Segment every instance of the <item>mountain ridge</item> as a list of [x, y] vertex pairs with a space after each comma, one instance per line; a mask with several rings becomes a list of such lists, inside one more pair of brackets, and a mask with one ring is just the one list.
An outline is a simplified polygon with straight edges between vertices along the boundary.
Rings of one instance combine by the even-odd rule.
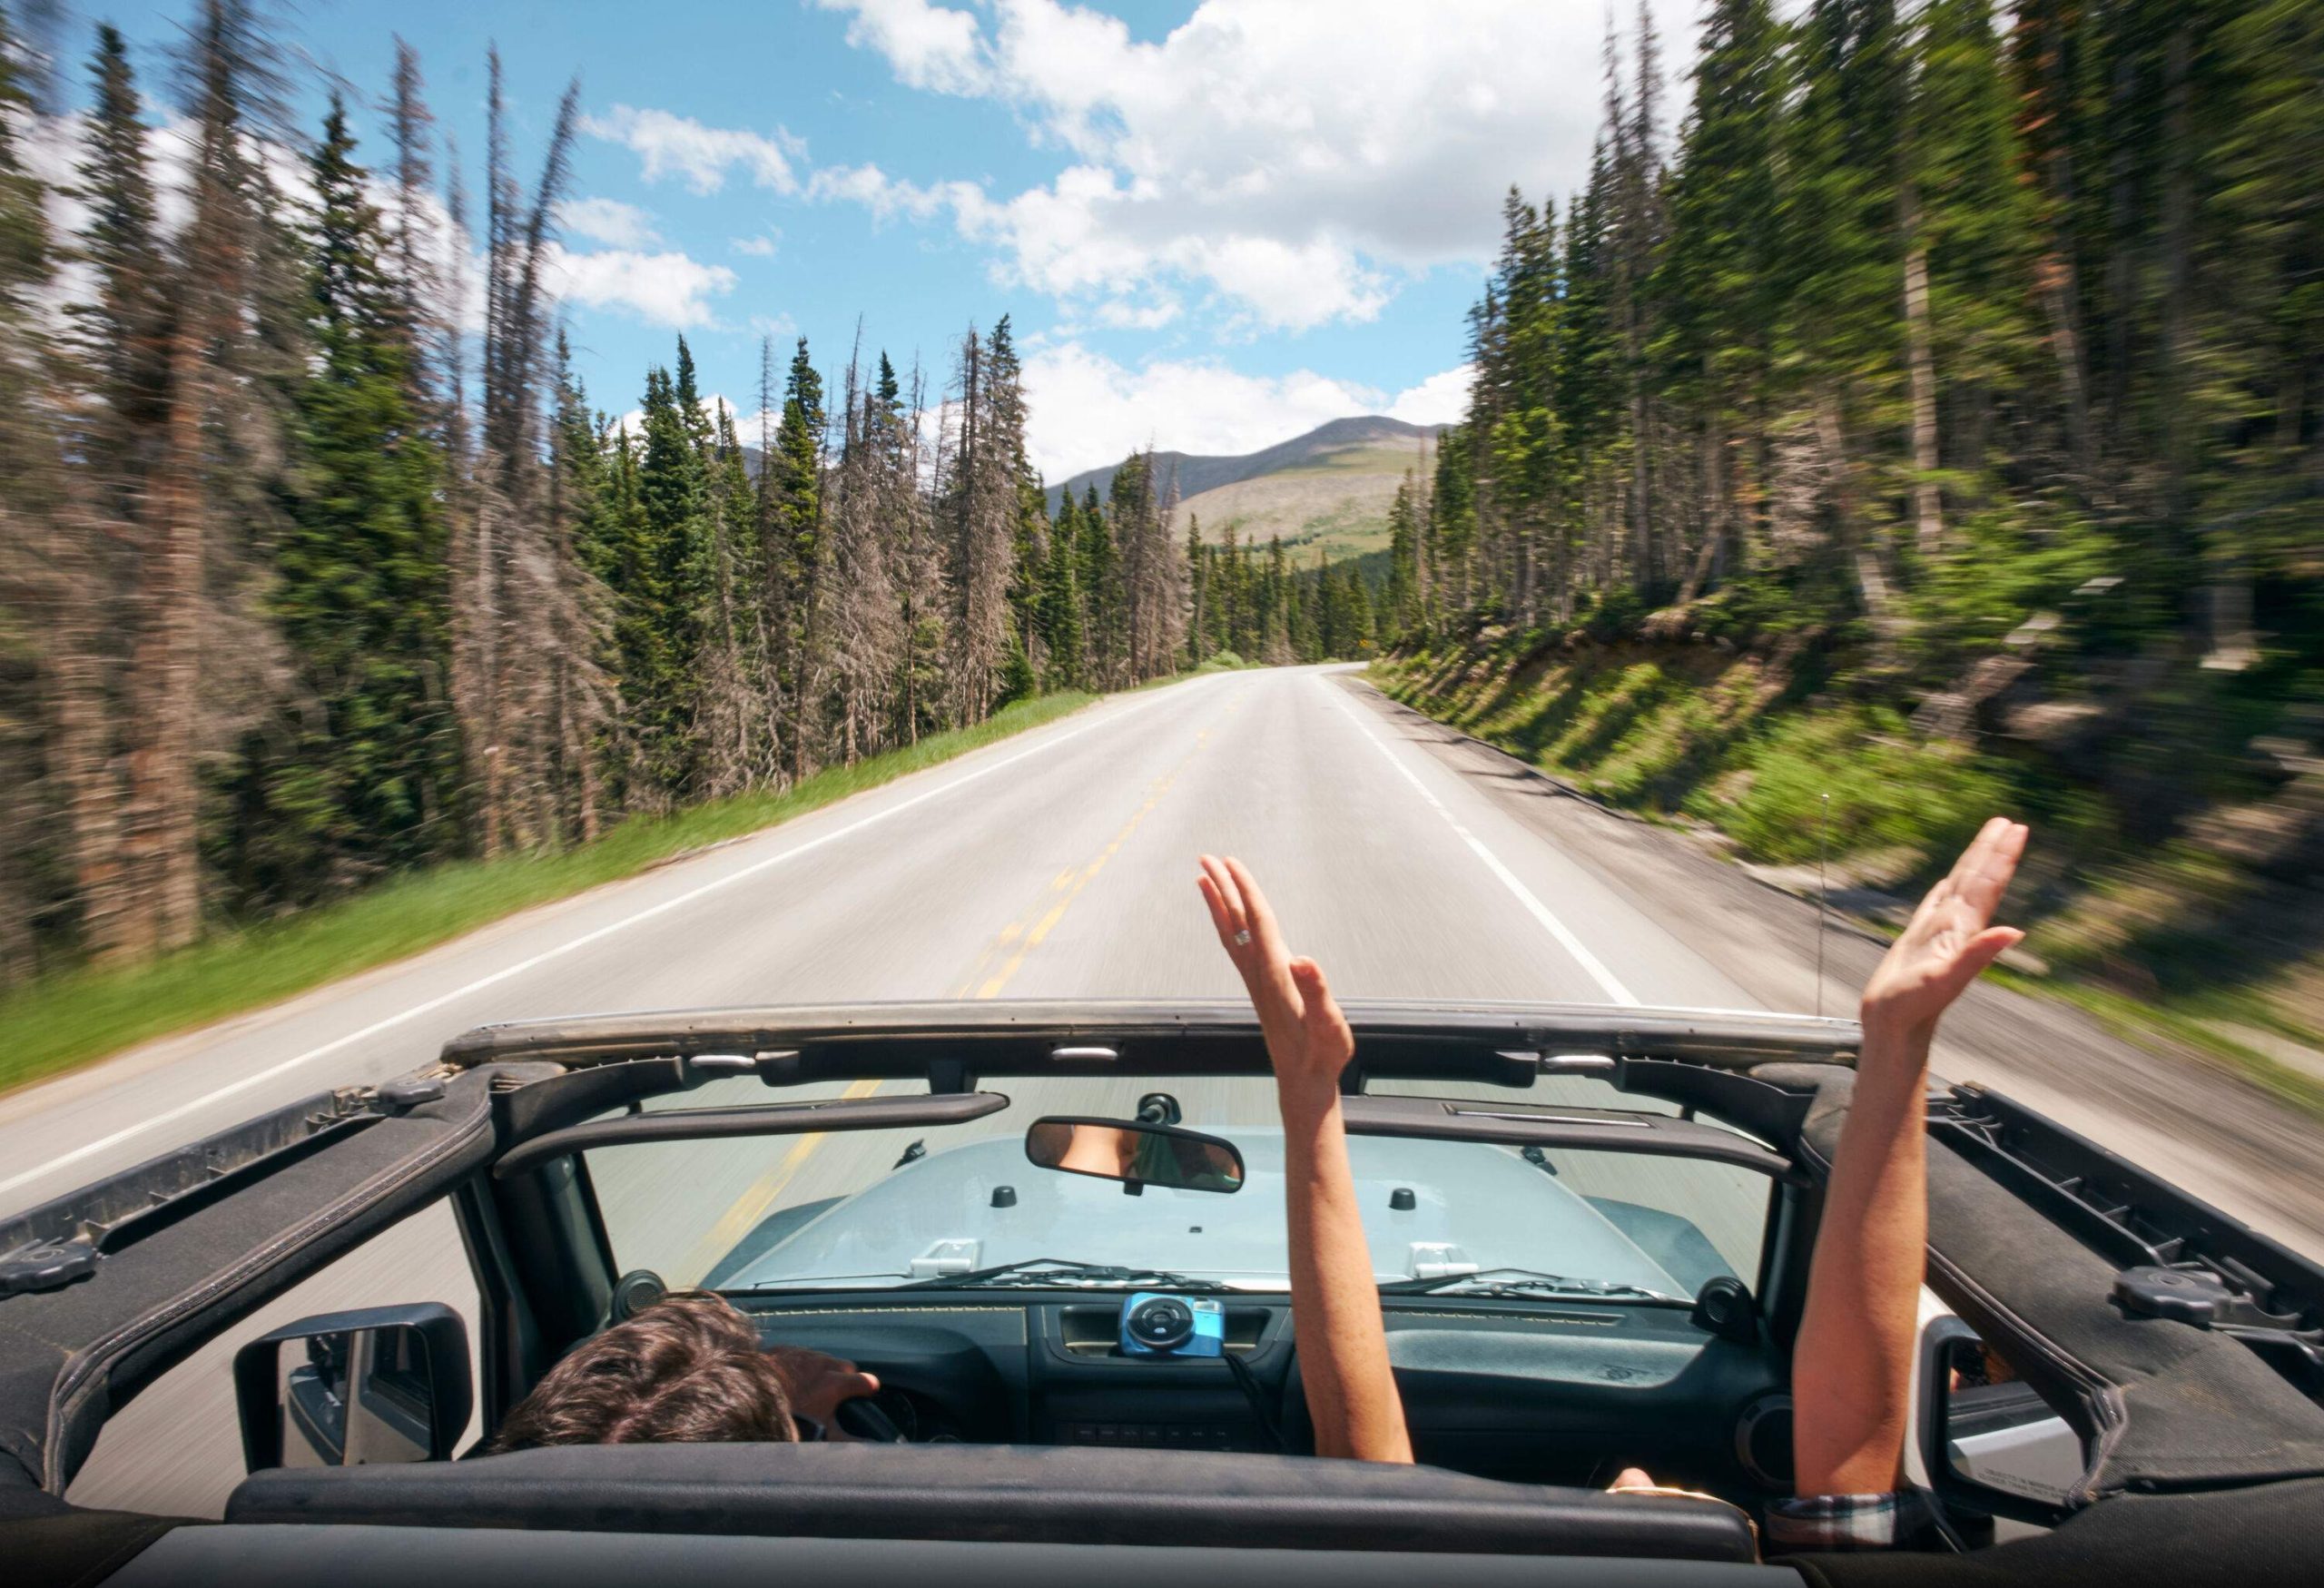
[[[1331, 419], [1305, 433], [1245, 455], [1202, 455], [1157, 450], [1153, 454], [1157, 473], [1165, 485], [1175, 479], [1181, 502], [1219, 488], [1313, 462], [1334, 453], [1368, 447], [1433, 439], [1444, 427], [1418, 425], [1381, 415], [1360, 415]], [[1048, 508], [1054, 517], [1064, 493], [1069, 490], [1078, 500], [1093, 484], [1103, 499], [1119, 463], [1082, 471], [1047, 489]]]

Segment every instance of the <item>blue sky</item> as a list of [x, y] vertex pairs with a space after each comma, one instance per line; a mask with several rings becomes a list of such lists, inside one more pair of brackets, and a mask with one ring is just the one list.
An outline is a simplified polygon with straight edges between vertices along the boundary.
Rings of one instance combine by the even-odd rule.
[[[1027, 355], [1035, 460], [1055, 479], [1147, 442], [1200, 451], [1246, 451], [1343, 413], [1376, 410], [1431, 422], [1458, 414], [1462, 320], [1497, 237], [1500, 194], [1512, 181], [1562, 197], [1585, 171], [1599, 110], [1600, 0], [1176, 0], [1098, 5], [1042, 0], [684, 0], [679, 4], [304, 0], [284, 28], [316, 65], [370, 99], [384, 92], [397, 32], [419, 48], [439, 124], [458, 138], [476, 189], [487, 44], [503, 51], [519, 171], [535, 169], [564, 82], [577, 74], [587, 113], [566, 222], [565, 310], [594, 401], [612, 412], [634, 408], [647, 364], [669, 360], [680, 330], [693, 346], [705, 388], [753, 412], [760, 334], [804, 335], [825, 369], [842, 361], [861, 315], [865, 347], [940, 370], [962, 328], [1010, 313]], [[149, 93], [168, 81], [162, 56], [188, 5], [82, 3], [57, 41], [76, 86], [93, 19], [109, 15], [130, 34]]]

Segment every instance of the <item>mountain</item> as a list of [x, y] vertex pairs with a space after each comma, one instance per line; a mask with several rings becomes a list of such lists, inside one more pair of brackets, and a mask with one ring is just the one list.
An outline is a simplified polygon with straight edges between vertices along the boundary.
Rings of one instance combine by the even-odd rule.
[[[1182, 499], [1257, 476], [1306, 464], [1322, 456], [1374, 444], [1414, 445], [1433, 429], [1381, 416], [1363, 416], [1330, 420], [1305, 434], [1249, 454], [1229, 456], [1198, 455], [1166, 450], [1154, 453], [1157, 469], [1166, 482], [1175, 477]], [[1048, 489], [1049, 508], [1054, 515], [1064, 491], [1070, 490], [1078, 499], [1094, 484], [1102, 500], [1118, 465], [1108, 465], [1079, 473]]]
[[[1154, 456], [1162, 480], [1176, 479], [1180, 499], [1175, 524], [1182, 533], [1189, 514], [1199, 519], [1206, 540], [1217, 541], [1230, 524], [1245, 541], [1279, 536], [1295, 550], [1321, 547], [1335, 559], [1385, 547], [1389, 508], [1404, 470], [1419, 466], [1423, 446], [1437, 430], [1377, 415], [1333, 419], [1297, 438], [1241, 456], [1204, 456], [1162, 450]], [[1048, 491], [1052, 514], [1068, 489], [1078, 498], [1094, 484], [1102, 500], [1116, 470], [1112, 465], [1077, 475]]]

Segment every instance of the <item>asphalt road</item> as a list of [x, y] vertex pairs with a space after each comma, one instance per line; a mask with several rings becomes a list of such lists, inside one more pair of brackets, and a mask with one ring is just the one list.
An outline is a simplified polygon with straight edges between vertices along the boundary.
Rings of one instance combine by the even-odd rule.
[[[930, 998], [1228, 997], [1240, 991], [1192, 885], [1198, 852], [1237, 853], [1265, 883], [1295, 949], [1316, 956], [1343, 996], [1561, 1000], [1750, 1009], [1759, 980], [1673, 919], [1674, 911], [1560, 843], [1520, 798], [1373, 694], [1325, 670], [1226, 674], [1126, 696], [761, 834], [489, 928], [429, 954], [0, 1100], [0, 1212], [23, 1208], [300, 1095], [389, 1078], [429, 1060], [446, 1037], [485, 1021], [590, 1011]], [[427, 1299], [474, 1305], [449, 1216], [431, 1211], [381, 1237], [189, 1361], [113, 1419], [72, 1493], [82, 1503], [213, 1515], [241, 1471], [226, 1366], [235, 1344], [292, 1317], [338, 1307]], [[632, 1149], [592, 1159], [618, 1260], [688, 1284], [770, 1211], [858, 1189], [886, 1171], [914, 1131]], [[1713, 1166], [1606, 1159], [1581, 1166], [1573, 1189], [1699, 1212], [1709, 1237], [1741, 1267], [1755, 1255], [1757, 1184]], [[1145, 1085], [1125, 1082], [1107, 1093], [1054, 1083], [1016, 1088], [1011, 1110], [957, 1132], [1018, 1130], [1038, 1111], [1127, 1109]], [[1190, 1124], [1227, 1126], [1270, 1118], [1264, 1083], [1211, 1081], [1178, 1089]]]

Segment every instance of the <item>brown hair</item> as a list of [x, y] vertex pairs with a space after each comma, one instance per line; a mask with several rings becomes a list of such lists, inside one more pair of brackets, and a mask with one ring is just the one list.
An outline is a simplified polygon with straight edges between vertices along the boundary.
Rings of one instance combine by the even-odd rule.
[[487, 1449], [492, 1453], [544, 1445], [651, 1442], [792, 1442], [798, 1437], [783, 1377], [749, 1321], [718, 1295], [703, 1291], [675, 1292], [584, 1343], [556, 1365], [505, 1420]]

